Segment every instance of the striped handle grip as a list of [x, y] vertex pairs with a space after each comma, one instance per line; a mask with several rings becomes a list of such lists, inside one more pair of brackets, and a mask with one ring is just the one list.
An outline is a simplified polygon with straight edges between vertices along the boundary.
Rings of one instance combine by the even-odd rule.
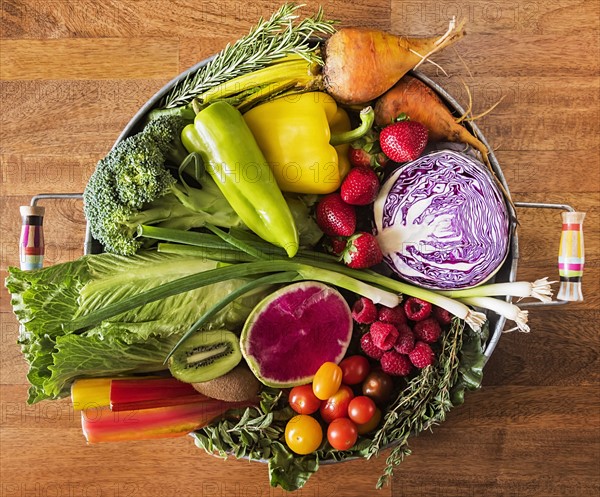
[[20, 211], [22, 218], [22, 224], [19, 249], [20, 253], [20, 267], [24, 270], [30, 270], [42, 268], [45, 249], [43, 227], [43, 218], [45, 211], [45, 207], [35, 206], [21, 206]]
[[558, 261], [560, 281], [560, 287], [557, 296], [559, 300], [575, 302], [583, 300], [582, 288], [581, 283], [583, 273], [585, 256], [584, 255], [584, 241], [582, 225], [586, 214], [582, 212], [563, 212], [562, 215], [563, 224], [559, 248]]

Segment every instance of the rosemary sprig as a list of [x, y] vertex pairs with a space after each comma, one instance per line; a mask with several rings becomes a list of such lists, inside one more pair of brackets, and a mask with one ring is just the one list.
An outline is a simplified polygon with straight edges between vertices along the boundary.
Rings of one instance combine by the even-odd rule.
[[436, 364], [423, 369], [421, 373], [410, 381], [387, 412], [382, 427], [377, 431], [367, 452], [368, 458], [378, 455], [380, 451], [391, 444], [395, 444], [386, 460], [386, 468], [377, 483], [377, 488], [383, 487], [393, 475], [394, 468], [404, 460], [411, 452], [407, 442], [410, 437], [422, 432], [443, 421], [447, 412], [453, 407], [451, 400], [452, 389], [458, 378], [460, 362], [459, 354], [462, 347], [464, 327], [464, 321], [455, 319], [451, 328], [444, 336], [441, 342], [441, 350]]
[[265, 67], [289, 55], [298, 55], [310, 62], [322, 64], [322, 60], [316, 50], [318, 44], [310, 39], [333, 33], [335, 21], [326, 20], [321, 6], [315, 15], [306, 18], [294, 25], [294, 21], [299, 17], [295, 12], [303, 6], [287, 2], [266, 21], [262, 17], [247, 35], [228, 45], [209, 62], [179, 83], [166, 95], [161, 103], [161, 108], [172, 108], [187, 104], [200, 94], [214, 86], [234, 78]]

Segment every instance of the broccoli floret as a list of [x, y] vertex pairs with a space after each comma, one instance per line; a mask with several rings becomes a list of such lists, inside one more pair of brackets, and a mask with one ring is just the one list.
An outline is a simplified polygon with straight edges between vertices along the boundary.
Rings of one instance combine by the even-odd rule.
[[207, 175], [195, 179], [202, 188], [191, 187], [169, 171], [168, 164], [178, 168], [188, 154], [180, 140], [181, 130], [187, 122], [179, 116], [161, 116], [149, 122], [142, 131], [122, 141], [100, 160], [84, 191], [84, 210], [92, 235], [110, 252], [126, 255], [134, 254], [142, 245], [142, 241], [136, 239], [137, 228], [141, 224], [187, 229], [204, 226], [207, 222], [222, 227], [240, 226], [241, 222], [212, 179]]
[[180, 139], [181, 131], [189, 121], [180, 116], [172, 115], [164, 115], [151, 120], [144, 128], [144, 132], [151, 135], [160, 148], [165, 157], [166, 161], [177, 166], [181, 164], [188, 154]]

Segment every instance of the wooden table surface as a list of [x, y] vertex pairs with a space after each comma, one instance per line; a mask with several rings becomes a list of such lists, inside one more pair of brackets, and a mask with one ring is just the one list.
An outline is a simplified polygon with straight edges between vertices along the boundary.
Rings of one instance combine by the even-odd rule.
[[[373, 487], [384, 465], [383, 459], [323, 467], [297, 495], [320, 497], [333, 496], [459, 497], [600, 496], [599, 319], [599, 3], [593, 0], [548, 2], [460, 0], [448, 3], [430, 0], [378, 2], [374, 0], [339, 1], [324, 2], [327, 14], [347, 25], [366, 25], [408, 35], [443, 33], [452, 14], [467, 20], [468, 35], [455, 48], [434, 58], [450, 76], [444, 76], [431, 64], [422, 68], [466, 105], [469, 86], [477, 115], [503, 98], [497, 109], [477, 122], [495, 149], [515, 200], [566, 203], [588, 214], [584, 223], [587, 254], [583, 303], [530, 311], [531, 334], [504, 334], [486, 369], [483, 389], [468, 396], [465, 405], [451, 413], [446, 423], [412, 441], [413, 454], [398, 469], [392, 485], [376, 493]], [[246, 33], [260, 15], [267, 16], [279, 6], [277, 2], [133, 0], [2, 0], [0, 23], [0, 252], [3, 281], [7, 265], [18, 265], [19, 208], [40, 192], [81, 192], [96, 163], [109, 149], [123, 127], [140, 106], [172, 77]], [[16, 345], [17, 323], [11, 312], [6, 291], [3, 287], [0, 300], [1, 338], [1, 496], [137, 497], [272, 496], [285, 493], [269, 487], [265, 465], [216, 459], [195, 448], [190, 438], [86, 447], [78, 420], [66, 400], [26, 406], [26, 366]], [[556, 259], [561, 223], [559, 212], [521, 208], [519, 278], [557, 277]], [[81, 255], [84, 224], [80, 201], [46, 202], [47, 265], [73, 259]]]

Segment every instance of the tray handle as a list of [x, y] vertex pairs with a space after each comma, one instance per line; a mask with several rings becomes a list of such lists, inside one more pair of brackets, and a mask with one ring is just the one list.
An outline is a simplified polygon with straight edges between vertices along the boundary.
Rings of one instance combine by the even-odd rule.
[[583, 301], [582, 287], [581, 283], [583, 274], [585, 256], [584, 247], [583, 224], [585, 213], [576, 211], [571, 205], [563, 204], [515, 202], [516, 207], [554, 209], [562, 210], [562, 229], [559, 246], [558, 257], [558, 265], [560, 281], [560, 285], [556, 300], [548, 303], [536, 302], [520, 303], [519, 307], [534, 307], [565, 304], [571, 302]]
[[[43, 220], [46, 208], [37, 204], [42, 200], [82, 199], [84, 194], [78, 193], [60, 193], [48, 194], [46, 193], [33, 196], [29, 205], [20, 207], [20, 211], [22, 218], [22, 223], [19, 247], [21, 269], [26, 270], [38, 269], [43, 267], [45, 248], [43, 224]], [[84, 246], [84, 253], [89, 253], [91, 248], [89, 245], [91, 238], [89, 235], [89, 226], [86, 226], [86, 234]]]

